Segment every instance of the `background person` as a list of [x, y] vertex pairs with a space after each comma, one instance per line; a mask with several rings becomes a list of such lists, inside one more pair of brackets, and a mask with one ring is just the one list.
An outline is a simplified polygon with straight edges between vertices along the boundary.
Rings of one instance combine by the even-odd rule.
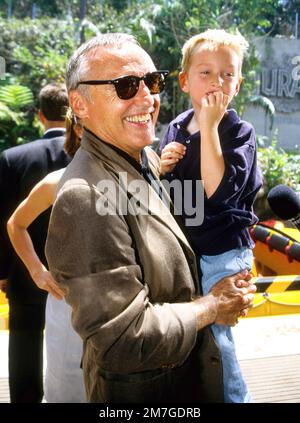
[[[1, 200], [0, 217], [0, 279], [7, 282], [7, 293], [9, 304], [9, 382], [11, 402], [41, 402], [43, 395], [43, 334], [45, 319], [45, 305], [47, 293], [39, 289], [32, 280], [36, 275], [29, 273], [26, 268], [13, 250], [7, 235], [6, 225], [9, 217], [18, 205], [29, 193], [33, 186], [48, 173], [66, 166], [71, 160], [64, 150], [65, 116], [68, 105], [68, 97], [64, 84], [47, 84], [40, 92], [39, 97], [40, 108], [39, 117], [45, 129], [43, 138], [26, 144], [5, 150], [0, 157], [0, 196]], [[50, 212], [49, 210], [40, 216], [28, 229], [36, 252], [42, 263], [46, 266], [46, 261], [44, 250]]]
[[[10, 218], [7, 225], [9, 237], [18, 255], [23, 262], [38, 287], [47, 291], [52, 295], [48, 296], [46, 306], [46, 341], [47, 365], [44, 385], [46, 402], [51, 403], [80, 403], [86, 401], [82, 370], [80, 366], [82, 355], [82, 341], [71, 325], [71, 307], [63, 301], [58, 301], [63, 298], [64, 293], [47, 269], [40, 260], [34, 249], [29, 233], [28, 228], [36, 218], [53, 204], [58, 183], [66, 168], [62, 168], [49, 174], [33, 188], [29, 195], [18, 207]], [[66, 138], [64, 148], [72, 158], [79, 147], [82, 133], [82, 127], [69, 108], [66, 117]]]

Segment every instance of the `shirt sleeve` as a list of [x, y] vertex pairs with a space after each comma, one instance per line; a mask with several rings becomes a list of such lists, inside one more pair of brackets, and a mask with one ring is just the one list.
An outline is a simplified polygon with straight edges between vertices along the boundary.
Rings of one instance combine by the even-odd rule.
[[261, 185], [261, 179], [257, 167], [256, 138], [254, 128], [249, 124], [244, 122], [235, 126], [226, 136], [226, 141], [222, 144], [222, 149], [225, 165], [225, 169], [223, 177], [215, 193], [207, 200], [207, 204], [212, 205], [225, 205], [236, 204], [240, 198], [246, 196], [248, 188], [253, 192], [257, 191]]
[[134, 239], [124, 217], [115, 213], [100, 217], [95, 211], [95, 201], [101, 199], [101, 195], [95, 190], [85, 187], [73, 187], [72, 190], [65, 189], [58, 197], [52, 212], [46, 248], [47, 258], [51, 272], [56, 280], [67, 290], [66, 301], [73, 307], [72, 322], [75, 329], [83, 339], [91, 343], [99, 355], [99, 362], [104, 370], [119, 373], [128, 373], [159, 368], [170, 363], [178, 365], [184, 362], [194, 345], [196, 338], [196, 317], [194, 311], [189, 303], [152, 303], [148, 285], [143, 279], [143, 272], [138, 262]]
[[17, 185], [15, 181], [16, 178], [15, 173], [11, 167], [9, 161], [5, 152], [0, 157], [0, 196], [1, 200], [0, 215], [0, 279], [6, 279], [8, 276], [13, 250], [13, 248], [10, 242], [7, 231], [7, 222], [10, 216], [13, 212], [16, 206], [16, 187]]

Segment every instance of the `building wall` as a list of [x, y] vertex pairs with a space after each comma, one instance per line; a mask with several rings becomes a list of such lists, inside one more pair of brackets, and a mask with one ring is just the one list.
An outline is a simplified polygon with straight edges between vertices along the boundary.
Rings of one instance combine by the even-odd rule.
[[260, 37], [254, 40], [259, 56], [261, 65], [261, 69], [258, 75], [260, 82], [260, 89], [259, 94], [269, 98], [275, 106], [276, 112], [272, 132], [270, 129], [270, 120], [261, 107], [247, 107], [244, 113], [243, 118], [251, 122], [254, 126], [258, 134], [271, 137], [274, 133], [274, 131], [278, 131], [278, 146], [290, 150], [300, 150], [300, 39]]

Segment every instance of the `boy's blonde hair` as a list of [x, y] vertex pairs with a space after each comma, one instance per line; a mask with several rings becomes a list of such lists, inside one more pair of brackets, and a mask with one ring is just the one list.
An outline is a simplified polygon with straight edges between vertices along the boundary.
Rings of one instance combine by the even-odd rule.
[[235, 34], [231, 34], [226, 31], [222, 29], [209, 29], [202, 33], [196, 35], [192, 37], [186, 41], [182, 49], [182, 71], [187, 72], [190, 66], [192, 57], [195, 52], [197, 48], [200, 44], [205, 43], [209, 50], [214, 50], [221, 46], [228, 46], [234, 49], [238, 54], [240, 58], [239, 75], [241, 78], [241, 73], [242, 65], [244, 54], [248, 49], [249, 45], [245, 38], [239, 33]]

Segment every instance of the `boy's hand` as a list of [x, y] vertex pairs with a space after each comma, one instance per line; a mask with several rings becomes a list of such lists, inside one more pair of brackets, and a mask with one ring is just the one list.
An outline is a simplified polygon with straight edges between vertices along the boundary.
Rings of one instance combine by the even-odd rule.
[[184, 145], [174, 141], [166, 145], [163, 149], [161, 154], [160, 167], [160, 174], [163, 175], [172, 171], [175, 167], [179, 160], [181, 160], [184, 156], [186, 151], [186, 147]]
[[201, 100], [201, 110], [197, 113], [196, 118], [198, 122], [200, 130], [206, 129], [217, 128], [223, 117], [226, 111], [227, 107], [229, 103], [229, 96], [220, 91], [218, 91], [205, 96]]

